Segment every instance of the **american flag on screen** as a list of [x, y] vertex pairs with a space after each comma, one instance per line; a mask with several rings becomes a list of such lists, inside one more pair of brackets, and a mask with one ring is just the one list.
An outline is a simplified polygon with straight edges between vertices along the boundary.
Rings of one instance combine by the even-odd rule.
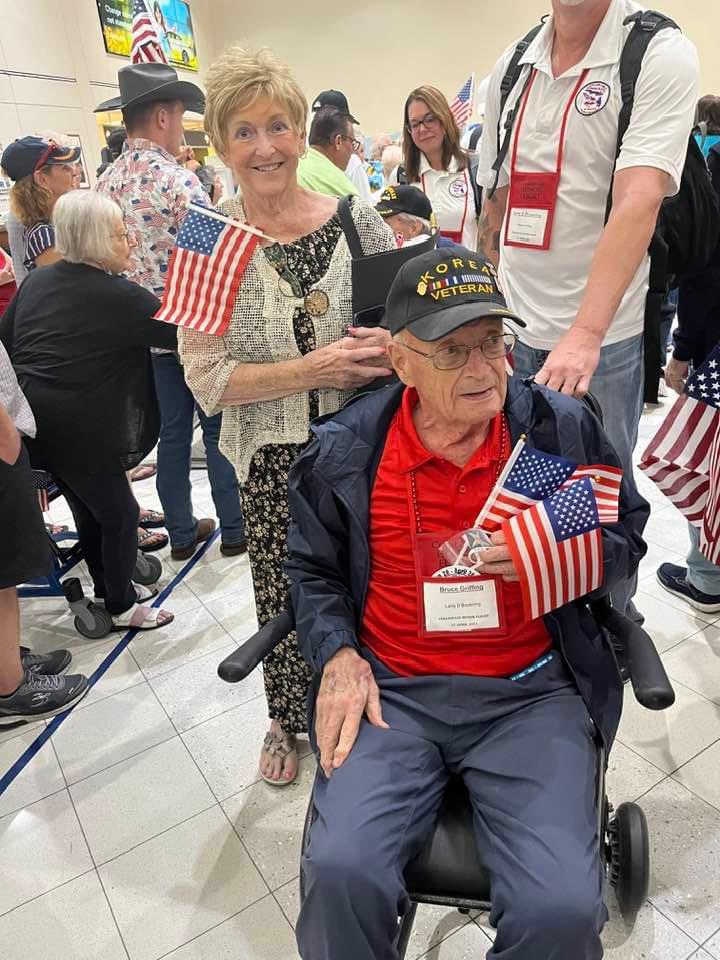
[[519, 576], [526, 619], [535, 619], [587, 594], [601, 586], [603, 579], [603, 558], [600, 522], [592, 482], [584, 478], [503, 523], [506, 540]]
[[162, 305], [156, 316], [160, 320], [190, 329], [219, 336], [225, 333], [231, 317], [235, 298], [248, 263], [260, 238], [248, 231], [244, 226], [205, 208], [191, 204], [178, 236], [176, 247], [171, 255]]
[[475, 76], [473, 73], [465, 83], [450, 104], [450, 109], [461, 131], [466, 126], [471, 116], [473, 102], [474, 82]]
[[708, 358], [688, 380], [683, 392], [644, 452], [639, 467], [658, 487], [689, 521], [698, 527], [702, 525], [711, 485], [711, 455], [720, 420], [720, 346], [715, 348]]
[[154, 18], [149, 11], [145, 0], [133, 0], [132, 11], [131, 37], [132, 41], [130, 57], [132, 63], [164, 63], [168, 62], [161, 44]]

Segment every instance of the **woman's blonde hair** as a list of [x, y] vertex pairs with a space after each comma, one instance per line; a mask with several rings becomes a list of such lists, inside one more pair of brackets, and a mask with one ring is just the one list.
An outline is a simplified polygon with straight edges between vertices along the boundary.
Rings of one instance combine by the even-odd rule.
[[429, 110], [440, 120], [443, 131], [442, 166], [446, 171], [454, 158], [459, 171], [468, 167], [467, 153], [460, 147], [460, 131], [444, 94], [438, 89], [429, 85], [423, 85], [412, 91], [407, 98], [404, 109], [403, 138], [404, 168], [409, 183], [417, 183], [420, 178], [420, 164], [421, 152], [414, 142], [409, 126], [409, 108], [412, 102], [419, 100], [425, 102]]
[[27, 228], [31, 227], [40, 222], [49, 222], [53, 204], [53, 197], [52, 193], [37, 183], [33, 175], [29, 175], [14, 183], [9, 194], [10, 208], [14, 216]]
[[249, 106], [263, 95], [279, 103], [287, 113], [295, 131], [300, 136], [304, 135], [308, 111], [307, 101], [299, 85], [287, 65], [282, 62], [267, 48], [254, 51], [234, 45], [218, 58], [209, 69], [205, 77], [206, 101], [204, 123], [205, 129], [215, 149], [222, 155], [227, 150], [227, 125], [231, 113], [237, 109]]

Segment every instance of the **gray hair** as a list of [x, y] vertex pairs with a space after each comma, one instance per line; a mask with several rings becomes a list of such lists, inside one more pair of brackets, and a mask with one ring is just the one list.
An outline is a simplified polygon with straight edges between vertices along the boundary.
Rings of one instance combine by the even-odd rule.
[[417, 215], [416, 215], [404, 211], [394, 215], [402, 224], [419, 225], [421, 234], [432, 235], [433, 229], [429, 221]]
[[67, 262], [104, 265], [112, 256], [112, 235], [122, 217], [119, 207], [107, 197], [92, 190], [74, 190], [60, 197], [55, 205], [52, 218], [56, 234], [55, 245], [58, 252]]

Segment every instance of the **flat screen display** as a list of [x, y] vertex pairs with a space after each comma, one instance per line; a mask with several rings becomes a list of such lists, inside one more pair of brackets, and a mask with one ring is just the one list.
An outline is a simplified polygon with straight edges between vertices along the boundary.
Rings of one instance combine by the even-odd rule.
[[[186, 69], [198, 71], [198, 61], [190, 5], [184, 0], [146, 0], [146, 6], [156, 28], [159, 41], [170, 64]], [[131, 27], [132, 23], [133, 0], [96, 0], [106, 51], [129, 59], [132, 45]]]

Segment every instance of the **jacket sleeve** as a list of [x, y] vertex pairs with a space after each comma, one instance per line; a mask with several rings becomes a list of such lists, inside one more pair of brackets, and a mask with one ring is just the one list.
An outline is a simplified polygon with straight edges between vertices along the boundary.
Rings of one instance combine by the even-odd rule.
[[[594, 599], [607, 594], [618, 583], [629, 578], [636, 573], [640, 561], [648, 550], [642, 535], [650, 513], [649, 503], [638, 493], [633, 476], [624, 473], [621, 485], [619, 505], [619, 523], [602, 526], [604, 569], [604, 585], [588, 597]], [[620, 462], [598, 419], [588, 410], [584, 409], [582, 427], [583, 438], [588, 464], [602, 464], [620, 467]]]
[[314, 469], [320, 444], [316, 440], [294, 464], [289, 477], [289, 501], [291, 520], [288, 535], [288, 559], [285, 564], [285, 570], [290, 580], [290, 593], [295, 616], [299, 647], [304, 658], [316, 674], [322, 673], [325, 665], [337, 651], [346, 646], [358, 647], [356, 631], [357, 625], [348, 577], [349, 526], [346, 512], [325, 483], [320, 472]]

